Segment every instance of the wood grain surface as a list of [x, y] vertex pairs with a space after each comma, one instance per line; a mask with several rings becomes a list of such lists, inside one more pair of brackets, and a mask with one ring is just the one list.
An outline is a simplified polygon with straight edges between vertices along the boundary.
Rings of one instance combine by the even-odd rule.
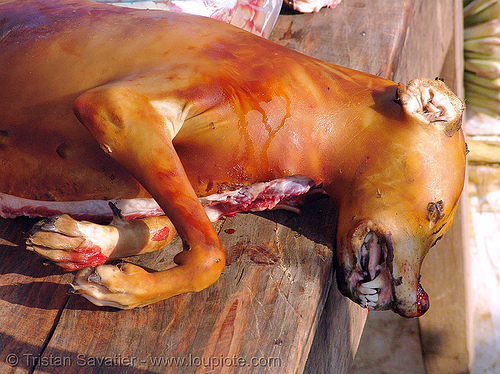
[[[355, 354], [367, 312], [341, 296], [332, 282], [333, 268], [333, 248], [336, 212], [330, 200], [324, 199], [307, 206], [301, 215], [285, 212], [239, 214], [215, 223], [229, 262], [219, 281], [200, 293], [179, 296], [144, 308], [127, 311], [96, 307], [80, 297], [66, 293], [72, 277], [23, 248], [23, 242], [33, 219], [0, 220], [0, 372], [5, 373], [268, 373], [346, 373]], [[286, 11], [281, 14], [271, 38], [281, 44], [318, 58], [392, 79], [414, 75], [415, 61], [426, 61], [426, 56], [419, 49], [406, 56], [411, 34], [417, 42], [422, 35], [412, 34], [409, 25], [429, 1], [346, 0], [334, 9], [326, 9], [314, 14], [302, 14]], [[130, 260], [152, 270], [158, 270], [170, 265], [174, 254], [181, 250], [178, 240], [161, 251]], [[431, 34], [437, 41], [442, 36]]]

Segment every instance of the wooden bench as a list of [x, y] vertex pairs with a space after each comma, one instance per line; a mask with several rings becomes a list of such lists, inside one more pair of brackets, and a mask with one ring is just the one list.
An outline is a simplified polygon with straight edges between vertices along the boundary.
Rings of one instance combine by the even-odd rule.
[[[228, 265], [216, 284], [197, 294], [184, 295], [140, 309], [125, 311], [95, 307], [84, 299], [67, 293], [72, 274], [64, 274], [51, 264], [45, 266], [42, 259], [24, 249], [23, 240], [34, 221], [28, 219], [0, 220], [0, 372], [33, 373], [222, 373], [346, 373], [354, 357], [366, 318], [366, 311], [340, 295], [333, 279], [333, 250], [336, 210], [328, 198], [305, 207], [302, 216], [287, 212], [239, 214], [214, 224], [227, 253]], [[404, 82], [412, 77], [440, 75], [453, 35], [443, 27], [453, 15], [454, 0], [439, 2], [440, 12], [429, 11], [435, 1], [345, 0], [337, 8], [306, 15], [283, 10], [271, 38], [275, 41], [318, 58]], [[162, 251], [130, 260], [153, 270], [162, 269], [170, 264], [174, 254], [181, 250], [181, 242], [177, 240]], [[441, 27], [427, 27], [429, 20]]]

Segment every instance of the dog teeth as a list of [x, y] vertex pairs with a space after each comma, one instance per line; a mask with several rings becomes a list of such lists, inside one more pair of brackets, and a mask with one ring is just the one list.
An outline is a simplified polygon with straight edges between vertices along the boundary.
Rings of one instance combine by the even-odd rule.
[[372, 233], [374, 232], [369, 232], [366, 236], [364, 240], [364, 243], [368, 243], [371, 239], [374, 234]]
[[362, 293], [366, 295], [370, 295], [377, 294], [377, 289], [368, 287], [364, 287], [366, 286], [363, 284], [359, 286], [358, 290]]
[[369, 301], [366, 304], [366, 308], [368, 308], [370, 310], [374, 310], [377, 305], [376, 304], [376, 303]]
[[369, 309], [376, 309], [379, 298], [379, 292], [383, 284], [382, 277], [378, 276], [376, 278], [368, 282], [363, 283], [359, 284], [358, 288], [360, 303], [360, 305]]
[[381, 288], [381, 287], [383, 283], [382, 278], [379, 276], [376, 277], [376, 278], [368, 282], [362, 284], [363, 287], [366, 288]]
[[363, 244], [361, 248], [361, 253], [362, 257], [370, 255], [369, 254], [369, 252], [366, 244]]

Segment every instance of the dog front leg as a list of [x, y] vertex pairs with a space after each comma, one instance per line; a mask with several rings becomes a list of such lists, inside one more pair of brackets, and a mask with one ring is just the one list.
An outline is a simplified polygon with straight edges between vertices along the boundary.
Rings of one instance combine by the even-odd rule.
[[170, 269], [154, 273], [150, 273], [133, 264], [125, 264], [120, 267], [105, 265], [82, 270], [76, 277], [73, 285], [76, 292], [81, 294], [97, 305], [108, 305], [126, 309], [150, 304], [179, 294], [202, 290], [216, 281], [225, 265], [225, 257], [218, 238], [187, 177], [172, 143], [172, 138], [182, 125], [186, 106], [171, 102], [163, 106], [172, 108], [167, 115], [159, 112], [150, 103], [149, 96], [134, 89], [133, 84], [124, 83], [99, 87], [82, 95], [76, 102], [74, 107], [75, 113], [82, 123], [87, 127], [107, 153], [127, 169], [149, 192], [162, 208], [185, 243], [185, 250], [175, 257], [176, 266]]

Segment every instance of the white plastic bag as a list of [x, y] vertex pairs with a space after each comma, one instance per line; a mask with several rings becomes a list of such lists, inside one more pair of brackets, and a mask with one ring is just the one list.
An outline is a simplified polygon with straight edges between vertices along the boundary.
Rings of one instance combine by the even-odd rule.
[[282, 0], [138, 0], [134, 1], [126, 0], [93, 0], [102, 3], [106, 3], [118, 6], [146, 9], [176, 11], [205, 16], [229, 23], [258, 35], [268, 38], [273, 28], [280, 11], [282, 4]]

